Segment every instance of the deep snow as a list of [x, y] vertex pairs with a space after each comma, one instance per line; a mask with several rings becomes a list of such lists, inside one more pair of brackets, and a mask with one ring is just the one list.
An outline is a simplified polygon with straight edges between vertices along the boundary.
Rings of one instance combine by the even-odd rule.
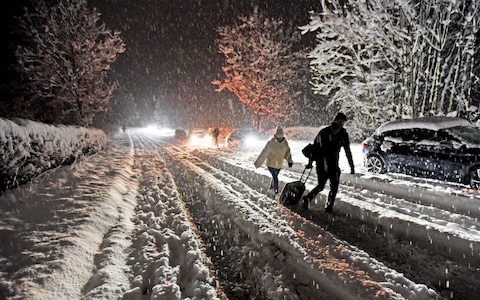
[[[253, 161], [263, 145], [250, 149], [233, 150], [223, 146], [192, 145], [175, 141], [169, 136], [130, 129], [125, 133], [119, 131], [110, 137], [105, 150], [67, 166], [44, 173], [32, 182], [0, 195], [0, 235], [3, 242], [0, 248], [0, 296], [8, 299], [227, 299], [230, 292], [225, 290], [219, 273], [207, 252], [222, 246], [222, 237], [238, 255], [245, 267], [245, 275], [238, 273], [238, 264], [231, 267], [246, 282], [243, 286], [262, 291], [263, 297], [273, 299], [440, 299], [440, 295], [431, 287], [417, 283], [315, 224], [279, 204], [267, 190], [269, 174], [265, 167], [254, 170]], [[376, 176], [378, 180], [372, 185], [369, 180], [373, 176], [363, 175], [361, 145], [352, 145], [357, 175], [342, 174], [342, 179], [356, 183], [352, 189], [341, 187], [334, 209], [344, 214], [375, 220], [388, 228], [400, 227], [413, 237], [430, 237], [432, 245], [438, 242], [451, 248], [452, 256], [462, 256], [474, 269], [479, 267], [479, 258], [478, 193], [461, 186], [418, 180], [404, 181], [402, 176]], [[284, 183], [298, 179], [306, 161], [300, 150], [318, 130], [286, 129], [295, 162], [294, 168], [282, 170], [280, 180]], [[408, 186], [422, 186], [425, 192], [412, 202], [401, 199], [394, 200], [370, 190], [400, 187], [409, 198]], [[311, 210], [320, 210], [328, 188], [317, 199]], [[213, 241], [217, 235], [218, 244], [206, 244], [202, 231], [207, 231]], [[445, 204], [434, 202], [439, 194], [448, 196]], [[343, 170], [350, 170], [343, 155], [340, 163]], [[314, 179], [313, 175], [307, 185], [307, 190], [313, 189]], [[462, 197], [452, 204], [457, 194]]]

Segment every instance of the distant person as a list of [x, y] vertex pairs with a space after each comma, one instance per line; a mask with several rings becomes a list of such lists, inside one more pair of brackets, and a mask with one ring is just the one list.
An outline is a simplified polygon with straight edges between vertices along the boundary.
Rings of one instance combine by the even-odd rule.
[[254, 163], [256, 168], [260, 167], [264, 162], [272, 176], [272, 180], [270, 185], [270, 189], [273, 189], [275, 194], [278, 194], [279, 183], [278, 180], [278, 175], [281, 169], [283, 168], [284, 160], [288, 161], [288, 166], [292, 168], [293, 162], [292, 158], [289, 145], [285, 137], [284, 132], [282, 127], [277, 127], [276, 132], [273, 137], [273, 138], [269, 140], [260, 154]]
[[317, 153], [313, 153], [313, 158], [309, 162], [306, 168], [312, 168], [312, 160], [316, 161], [316, 168], [318, 185], [303, 197], [303, 208], [308, 209], [309, 203], [318, 193], [324, 189], [327, 179], [330, 179], [330, 190], [325, 208], [325, 213], [332, 213], [332, 210], [339, 185], [340, 174], [339, 159], [340, 148], [343, 147], [351, 169], [351, 174], [354, 174], [354, 165], [350, 145], [349, 137], [347, 131], [343, 128], [347, 118], [345, 114], [339, 112], [335, 117], [333, 123], [329, 126], [322, 129], [317, 135], [314, 141], [314, 145]]
[[218, 147], [218, 140], [219, 134], [219, 130], [218, 128], [214, 128], [213, 132], [212, 133], [214, 140], [215, 145]]
[[126, 127], [124, 124], [122, 127], [122, 131], [125, 132], [126, 131]]

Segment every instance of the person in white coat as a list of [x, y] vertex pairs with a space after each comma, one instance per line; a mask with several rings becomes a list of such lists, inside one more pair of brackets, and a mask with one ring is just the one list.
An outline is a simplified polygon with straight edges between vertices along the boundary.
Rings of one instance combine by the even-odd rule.
[[269, 140], [258, 157], [255, 161], [254, 164], [256, 168], [260, 167], [264, 163], [265, 163], [272, 176], [272, 180], [270, 185], [270, 189], [273, 189], [275, 194], [277, 194], [279, 186], [278, 179], [278, 175], [280, 171], [284, 165], [284, 160], [286, 160], [289, 167], [293, 167], [293, 161], [291, 155], [290, 148], [285, 136], [283, 128], [279, 126], [276, 131], [272, 139]]

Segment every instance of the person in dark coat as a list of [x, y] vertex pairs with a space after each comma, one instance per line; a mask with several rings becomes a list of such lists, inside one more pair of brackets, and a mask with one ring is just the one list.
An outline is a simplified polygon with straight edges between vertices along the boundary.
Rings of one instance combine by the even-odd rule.
[[[316, 149], [312, 159], [316, 162], [316, 168], [318, 181], [318, 185], [303, 197], [303, 208], [308, 209], [309, 203], [320, 192], [324, 189], [327, 179], [330, 180], [330, 190], [325, 208], [325, 213], [331, 213], [338, 189], [340, 176], [339, 159], [340, 149], [343, 147], [351, 169], [351, 174], [355, 174], [353, 160], [350, 145], [348, 133], [343, 127], [347, 119], [345, 114], [339, 112], [335, 117], [332, 124], [322, 129], [317, 135], [314, 141], [314, 149]], [[312, 168], [312, 161], [310, 161], [306, 168]]]
[[213, 132], [212, 133], [214, 140], [215, 145], [218, 147], [218, 140], [219, 134], [219, 130], [218, 128], [214, 128]]

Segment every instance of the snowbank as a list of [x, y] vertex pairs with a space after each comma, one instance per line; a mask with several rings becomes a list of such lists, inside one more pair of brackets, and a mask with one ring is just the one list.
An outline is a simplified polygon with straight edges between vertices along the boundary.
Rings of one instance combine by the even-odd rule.
[[96, 129], [90, 129], [81, 127], [60, 125], [55, 126], [23, 119], [13, 119], [11, 120], [0, 118], [0, 156], [2, 163], [0, 167], [0, 192], [30, 180], [34, 177], [49, 169], [62, 165], [69, 164], [76, 160], [79, 156], [95, 153], [102, 149], [106, 139], [106, 135], [102, 130]]

